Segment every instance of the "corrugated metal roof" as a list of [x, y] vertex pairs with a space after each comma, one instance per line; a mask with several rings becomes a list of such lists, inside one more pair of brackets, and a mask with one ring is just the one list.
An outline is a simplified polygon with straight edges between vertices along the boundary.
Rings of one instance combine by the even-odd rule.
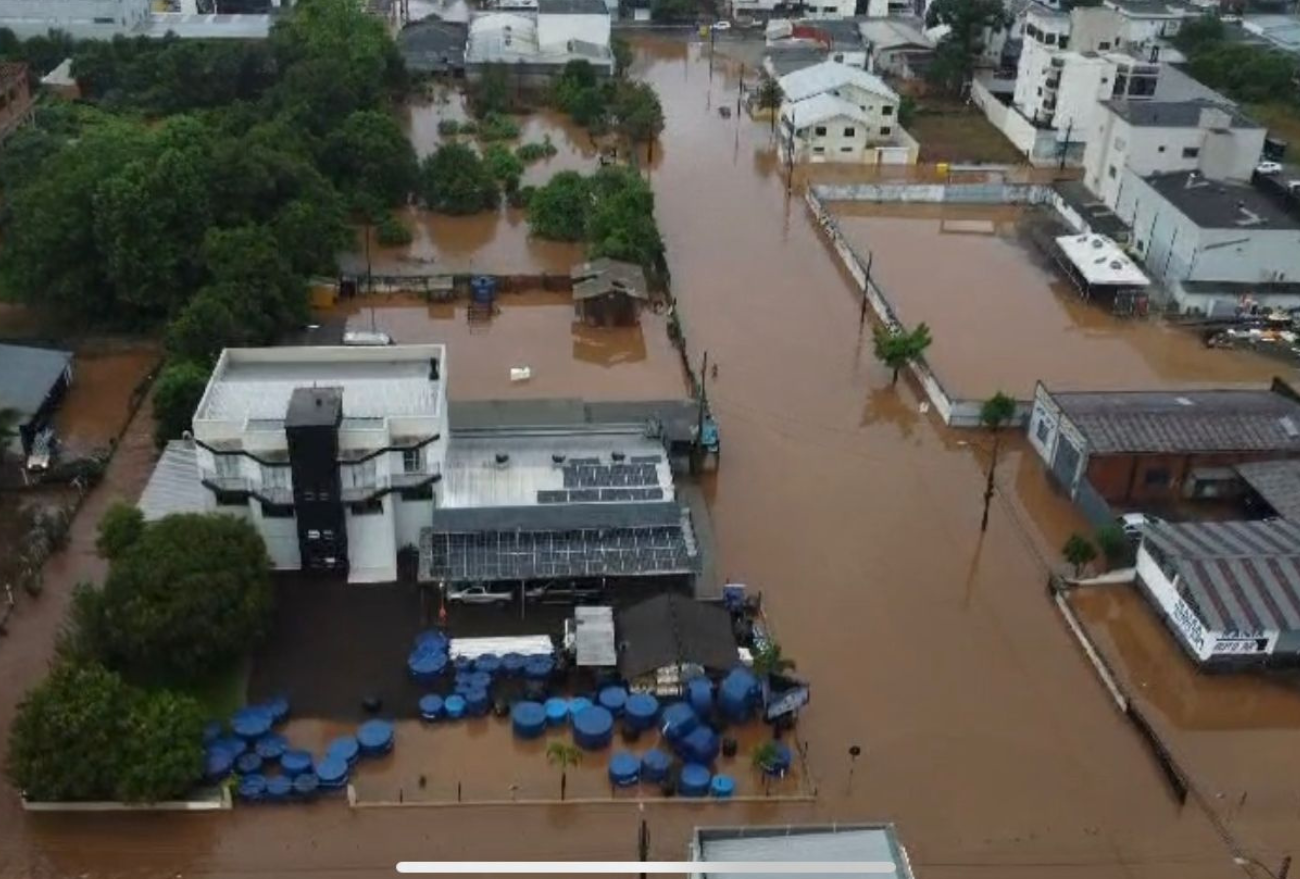
[[[889, 873], [855, 873], [837, 874], [848, 876], [883, 876], [898, 879], [911, 879], [912, 874], [906, 855], [899, 844], [892, 824], [869, 825], [701, 828], [696, 831], [695, 860], [701, 861], [700, 874], [713, 879], [756, 879], [760, 874], [709, 871], [707, 862], [873, 862], [894, 864], [894, 871]], [[801, 879], [808, 875], [795, 872], [779, 874], [788, 879]]]
[[617, 618], [618, 666], [620, 674], [627, 680], [673, 665], [695, 664], [714, 671], [726, 670], [737, 664], [737, 646], [729, 613], [720, 605], [702, 603], [670, 592], [653, 598], [620, 612]]
[[897, 94], [878, 77], [863, 70], [832, 61], [825, 62], [790, 73], [780, 79], [779, 83], [787, 101], [797, 102], [849, 84], [893, 101], [899, 100]]
[[12, 409], [23, 415], [31, 415], [38, 412], [52, 389], [69, 366], [73, 356], [72, 352], [15, 345], [0, 345], [0, 410]]
[[574, 608], [576, 655], [577, 665], [581, 667], [595, 667], [612, 668], [617, 662], [613, 611], [611, 607], [580, 607]]
[[1283, 518], [1300, 521], [1300, 459], [1240, 464], [1235, 467], [1237, 473]]
[[820, 94], [803, 100], [785, 104], [782, 109], [782, 117], [790, 121], [796, 131], [837, 118], [846, 118], [855, 122], [865, 124], [869, 123], [871, 117], [854, 104], [829, 94]]
[[1300, 451], [1300, 404], [1281, 394], [1262, 389], [1153, 392], [1101, 392], [1051, 393], [1051, 397], [1085, 438], [1092, 454], [1275, 451]]
[[207, 512], [215, 507], [211, 493], [201, 485], [195, 447], [192, 443], [181, 440], [174, 440], [168, 442], [137, 504], [146, 521], [152, 521], [171, 514]]
[[1159, 560], [1161, 555], [1179, 577], [1179, 591], [1210, 629], [1223, 632], [1300, 631], [1300, 523], [1273, 520], [1244, 522], [1159, 523], [1149, 526], [1144, 538]]
[[583, 300], [614, 292], [621, 292], [631, 297], [644, 300], [648, 299], [648, 287], [644, 271], [639, 265], [603, 258], [577, 265], [571, 271], [571, 276], [574, 281], [573, 296], [575, 300]]

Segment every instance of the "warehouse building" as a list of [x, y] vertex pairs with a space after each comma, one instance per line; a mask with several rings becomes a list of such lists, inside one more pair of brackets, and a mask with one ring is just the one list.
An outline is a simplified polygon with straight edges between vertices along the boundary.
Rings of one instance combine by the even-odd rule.
[[1300, 523], [1274, 520], [1253, 522], [1155, 523], [1146, 529], [1137, 557], [1137, 579], [1140, 587], [1159, 612], [1185, 651], [1198, 663], [1211, 666], [1296, 662], [1300, 657]]

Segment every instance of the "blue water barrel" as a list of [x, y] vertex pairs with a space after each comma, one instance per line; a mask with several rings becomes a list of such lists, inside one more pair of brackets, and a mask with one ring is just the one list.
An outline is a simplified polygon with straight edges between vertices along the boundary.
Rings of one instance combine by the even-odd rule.
[[263, 707], [269, 712], [273, 725], [278, 725], [286, 721], [290, 713], [290, 703], [287, 697], [283, 695], [278, 695], [267, 701]]
[[591, 699], [581, 696], [570, 698], [568, 708], [570, 720], [578, 714], [593, 705]]
[[348, 765], [344, 760], [332, 756], [328, 756], [315, 766], [315, 774], [318, 779], [318, 788], [324, 790], [335, 790], [340, 789], [346, 785], [348, 778]]
[[224, 726], [221, 721], [212, 721], [204, 725], [202, 736], [202, 742], [205, 746], [210, 745], [219, 740], [224, 733]]
[[471, 292], [474, 303], [491, 303], [495, 295], [497, 285], [496, 278], [489, 276], [473, 276], [470, 281]]
[[539, 703], [528, 701], [521, 701], [515, 705], [511, 712], [512, 724], [515, 736], [522, 739], [532, 739], [540, 737], [544, 733], [547, 722], [547, 716], [546, 709]]
[[664, 780], [671, 769], [672, 759], [667, 753], [657, 749], [650, 749], [645, 752], [641, 759], [641, 775], [646, 781], [657, 782]]
[[688, 763], [683, 766], [679, 776], [678, 785], [678, 792], [681, 796], [690, 797], [704, 797], [708, 792], [711, 780], [711, 773], [706, 766], [692, 763]]
[[521, 654], [512, 652], [503, 655], [501, 659], [501, 673], [512, 676], [521, 674], [527, 663], [527, 658]]
[[489, 679], [500, 672], [502, 664], [501, 658], [494, 654], [487, 653], [479, 656], [475, 661], [474, 669], [476, 673], [483, 673], [489, 675]]
[[707, 765], [712, 763], [717, 758], [720, 748], [720, 741], [718, 736], [708, 725], [699, 725], [676, 743], [676, 749], [685, 762]]
[[444, 702], [444, 710], [448, 718], [453, 719], [458, 719], [464, 716], [466, 708], [466, 700], [462, 695], [456, 694], [447, 697]]
[[293, 794], [305, 800], [310, 800], [316, 795], [319, 784], [319, 780], [314, 772], [300, 774], [292, 779]]
[[534, 657], [529, 659], [524, 668], [524, 674], [526, 678], [533, 680], [547, 680], [553, 672], [554, 668], [554, 660], [549, 656]]
[[468, 677], [478, 688], [487, 690], [491, 688], [493, 677], [491, 673], [483, 669], [477, 669], [470, 673]]
[[258, 802], [264, 799], [267, 782], [266, 777], [256, 774], [251, 774], [240, 779], [237, 789], [237, 793], [240, 799], [252, 802]]
[[618, 787], [626, 787], [638, 784], [641, 763], [635, 755], [625, 752], [618, 752], [611, 757], [608, 767], [608, 773], [611, 783]]
[[222, 750], [229, 754], [232, 762], [248, 748], [248, 742], [237, 736], [224, 736], [218, 739], [209, 746], [209, 750]]
[[292, 749], [284, 752], [280, 759], [281, 770], [285, 775], [294, 776], [312, 770], [313, 758], [309, 751], [298, 749]]
[[348, 767], [355, 764], [359, 756], [359, 745], [355, 737], [351, 735], [343, 735], [332, 740], [326, 750], [326, 755], [342, 759]]
[[220, 781], [229, 776], [234, 766], [234, 758], [226, 749], [208, 749], [205, 755], [205, 764], [204, 777], [207, 782], [212, 783]]
[[454, 667], [458, 673], [465, 672], [470, 672], [473, 670], [474, 660], [466, 656], [460, 656], [453, 659]]
[[478, 688], [466, 690], [462, 695], [465, 702], [465, 715], [472, 717], [479, 717], [484, 716], [488, 713], [490, 706], [490, 698], [486, 689]]
[[237, 758], [235, 765], [236, 772], [241, 775], [260, 774], [263, 764], [263, 760], [256, 752], [246, 752]]
[[774, 777], [784, 776], [790, 769], [792, 762], [792, 754], [790, 748], [781, 742], [774, 742], [775, 747], [772, 751], [772, 755], [768, 762], [763, 765], [764, 774]]
[[729, 776], [720, 774], [713, 777], [710, 786], [710, 792], [713, 797], [723, 799], [731, 797], [735, 790], [735, 781]]
[[735, 722], [743, 722], [749, 720], [759, 700], [761, 688], [756, 677], [746, 669], [738, 668], [730, 672], [720, 685], [717, 696], [719, 708], [728, 719]]
[[357, 740], [362, 756], [375, 756], [387, 753], [393, 749], [394, 728], [392, 723], [384, 720], [375, 719], [367, 721], [360, 726], [356, 735]]
[[230, 725], [235, 735], [247, 741], [253, 741], [270, 731], [272, 724], [271, 713], [262, 706], [251, 706], [237, 710], [232, 717]]
[[265, 761], [278, 761], [283, 754], [288, 748], [288, 742], [286, 737], [278, 733], [270, 733], [257, 740], [254, 747], [255, 752]]
[[699, 725], [699, 719], [690, 705], [682, 702], [677, 702], [664, 709], [661, 715], [660, 724], [660, 729], [663, 735], [671, 742], [676, 742], [693, 730]]
[[567, 719], [569, 715], [569, 703], [567, 699], [560, 697], [555, 697], [547, 700], [544, 705], [545, 718], [548, 725], [553, 726], [558, 726], [563, 724]]
[[697, 677], [688, 682], [686, 688], [686, 700], [700, 717], [708, 717], [713, 709], [713, 684], [707, 677]]
[[445, 654], [438, 652], [421, 653], [417, 651], [412, 653], [408, 658], [408, 674], [417, 682], [426, 684], [430, 683], [443, 674], [448, 665], [448, 660]]
[[275, 776], [267, 778], [265, 791], [267, 800], [273, 802], [282, 802], [288, 800], [293, 790], [293, 780], [285, 776]]
[[645, 731], [655, 727], [659, 711], [659, 702], [654, 696], [647, 693], [637, 693], [628, 697], [624, 710], [624, 724], [635, 731]]
[[442, 631], [434, 629], [422, 632], [416, 635], [414, 641], [414, 649], [420, 650], [446, 653], [449, 647], [449, 639]]
[[605, 708], [615, 716], [621, 716], [628, 698], [627, 691], [621, 686], [609, 686], [600, 690], [597, 697], [597, 704]]
[[600, 706], [591, 706], [573, 716], [574, 741], [580, 747], [587, 750], [598, 750], [608, 746], [612, 740], [613, 716], [608, 710]]
[[458, 676], [455, 681], [453, 687], [453, 691], [458, 694], [463, 695], [472, 690], [484, 689], [471, 675], [467, 675]]
[[442, 715], [443, 709], [443, 701], [442, 697], [436, 694], [428, 694], [421, 697], [419, 701], [418, 706], [421, 718], [426, 721], [433, 721], [438, 719]]

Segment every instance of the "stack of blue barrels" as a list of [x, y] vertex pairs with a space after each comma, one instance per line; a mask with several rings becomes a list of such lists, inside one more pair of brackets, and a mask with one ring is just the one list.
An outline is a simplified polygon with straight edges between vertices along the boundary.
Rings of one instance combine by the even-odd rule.
[[699, 725], [699, 719], [692, 707], [682, 701], [668, 706], [662, 712], [660, 722], [660, 730], [665, 739], [674, 746]]
[[408, 673], [415, 682], [425, 685], [433, 684], [444, 672], [449, 664], [448, 655], [449, 642], [444, 634], [437, 630], [431, 630], [422, 633], [416, 637], [414, 647], [408, 657]]
[[473, 276], [470, 281], [472, 303], [477, 306], [490, 306], [494, 301], [497, 285], [496, 278], [489, 276]]
[[722, 713], [729, 721], [740, 723], [750, 720], [761, 699], [761, 686], [757, 677], [749, 669], [738, 667], [728, 673], [719, 686], [717, 696], [717, 703]]
[[444, 702], [442, 697], [436, 694], [428, 694], [420, 698], [418, 705], [420, 715], [422, 720], [429, 722], [435, 721], [442, 716], [444, 707]]
[[672, 760], [668, 754], [658, 749], [650, 749], [643, 754], [641, 760], [641, 777], [647, 781], [656, 783], [664, 781], [671, 770]]
[[708, 717], [712, 714], [713, 706], [713, 684], [707, 677], [697, 677], [687, 682], [686, 691], [686, 701], [699, 717]]
[[546, 722], [548, 726], [561, 726], [568, 720], [570, 712], [570, 701], [562, 697], [554, 697], [546, 700], [544, 707]]
[[378, 756], [392, 752], [394, 737], [394, 728], [392, 723], [385, 720], [376, 719], [367, 721], [360, 726], [355, 737], [362, 756]]
[[685, 797], [705, 797], [709, 790], [712, 777], [707, 766], [693, 763], [688, 763], [683, 766], [678, 778], [678, 792]]
[[675, 748], [684, 761], [704, 765], [712, 764], [717, 759], [720, 749], [720, 739], [716, 732], [706, 725], [701, 724], [675, 743]]
[[627, 690], [621, 686], [614, 685], [602, 688], [597, 695], [597, 704], [610, 712], [613, 716], [618, 717], [622, 715], [628, 698]]

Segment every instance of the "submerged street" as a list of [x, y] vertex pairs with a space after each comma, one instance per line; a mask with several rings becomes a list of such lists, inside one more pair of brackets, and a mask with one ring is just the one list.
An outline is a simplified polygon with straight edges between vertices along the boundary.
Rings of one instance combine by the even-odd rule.
[[[722, 575], [762, 592], [785, 653], [813, 683], [813, 703], [799, 720], [817, 802], [779, 806], [673, 801], [646, 806], [653, 859], [681, 860], [692, 827], [709, 824], [894, 821], [918, 876], [931, 879], [1218, 879], [1235, 870], [1223, 832], [1194, 799], [1180, 808], [1146, 749], [1110, 701], [1045, 593], [1049, 567], [1074, 514], [1052, 491], [1023, 442], [1003, 456], [990, 529], [978, 530], [987, 457], [977, 434], [950, 431], [920, 408], [916, 390], [875, 361], [854, 292], [810, 220], [797, 186], [789, 193], [766, 124], [717, 113], [737, 101], [737, 72], [700, 45], [676, 40], [639, 40], [632, 75], [655, 85], [668, 121], [650, 171], [680, 313], [695, 363], [706, 352], [718, 371], [707, 390], [726, 442], [719, 473], [706, 484]], [[382, 876], [400, 859], [629, 859], [635, 855], [639, 810], [630, 804], [352, 809], [337, 801], [296, 808], [241, 808], [218, 814], [29, 815], [7, 788], [0, 797], [0, 874], [8, 876]], [[633, 354], [570, 370], [571, 384], [547, 375], [546, 364], [582, 355], [562, 317], [512, 317], [507, 296], [501, 326], [477, 336], [460, 321], [448, 341], [452, 397], [589, 394], [592, 376], [611, 375], [609, 396], [646, 398], [674, 393], [667, 366], [634, 380], [619, 375], [672, 362], [662, 319], [647, 314]], [[45, 596], [25, 605], [0, 648], [0, 724], [9, 724], [15, 701], [43, 668], [62, 607], [74, 582], [103, 572], [92, 546], [97, 515], [115, 498], [135, 499], [149, 473], [147, 406], [118, 450], [108, 476], [76, 521], [72, 546], [48, 568]], [[1260, 823], [1226, 828], [1247, 838], [1253, 855], [1273, 864], [1300, 835], [1293, 804], [1278, 801]], [[503, 377], [532, 348], [540, 385], [511, 387]], [[407, 342], [433, 337], [401, 338], [406, 317], [377, 308], [376, 324]], [[936, 331], [934, 352], [962, 345], [962, 326]], [[849, 784], [849, 747], [863, 750]], [[506, 236], [504, 215], [486, 237]], [[974, 278], [973, 289], [997, 284], [995, 278]]]

